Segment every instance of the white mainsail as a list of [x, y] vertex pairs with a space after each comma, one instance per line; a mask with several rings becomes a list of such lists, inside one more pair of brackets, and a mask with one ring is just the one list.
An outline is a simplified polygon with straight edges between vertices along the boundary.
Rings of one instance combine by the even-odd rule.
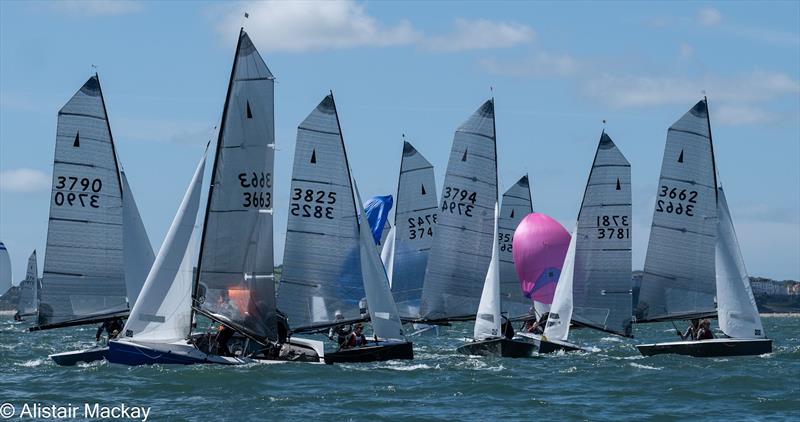
[[360, 214], [359, 223], [360, 239], [359, 243], [361, 271], [371, 324], [373, 328], [374, 335], [380, 339], [395, 339], [404, 340], [402, 325], [396, 305], [392, 296], [386, 272], [375, 247], [375, 243], [359, 193], [354, 181], [353, 182]]
[[717, 241], [717, 205], [716, 176], [706, 100], [702, 100], [669, 128], [665, 148], [641, 287], [636, 312], [637, 322], [682, 319], [713, 315], [716, 311], [714, 300], [716, 291], [714, 258]]
[[389, 286], [392, 287], [392, 275], [394, 266], [395, 248], [396, 227], [391, 227], [384, 241], [381, 251], [381, 260], [384, 266], [387, 275]]
[[55, 150], [50, 211], [38, 323], [39, 327], [86, 323], [128, 313], [128, 307], [124, 265], [122, 188], [115, 150], [98, 76], [90, 78], [59, 112]]
[[339, 311], [347, 320], [361, 318], [359, 303], [365, 296], [360, 260], [360, 238], [358, 220], [346, 152], [333, 96], [328, 94], [298, 127], [292, 176], [288, 221], [282, 273], [278, 294], [278, 308], [288, 316], [290, 326], [295, 330], [334, 320], [335, 313]]
[[387, 266], [396, 303], [403, 317], [418, 317], [425, 273], [436, 227], [438, 212], [435, 178], [433, 165], [410, 143], [404, 140], [396, 200], [394, 233], [395, 237], [393, 262], [391, 268]]
[[12, 285], [12, 277], [10, 257], [7, 250], [6, 246], [0, 241], [0, 295], [5, 294], [9, 290]]
[[719, 215], [718, 236], [716, 248], [716, 290], [717, 294], [719, 327], [727, 336], [734, 338], [766, 338], [744, 263], [723, 189], [719, 187], [718, 192], [718, 211]]
[[125, 276], [128, 302], [130, 307], [135, 303], [154, 261], [155, 257], [152, 248], [124, 170], [121, 171], [123, 212], [123, 240]]
[[576, 250], [577, 226], [573, 231], [567, 253], [562, 268], [549, 312], [549, 317], [543, 334], [545, 338], [560, 340], [564, 341], [568, 338], [570, 323], [572, 319], [573, 307], [573, 284], [576, 254]]
[[631, 171], [630, 164], [608, 135], [604, 131], [600, 139], [586, 186], [578, 218], [573, 287], [573, 297], [574, 307], [573, 320], [593, 328], [630, 337], [632, 321], [631, 234], [632, 220], [631, 197]]
[[500, 246], [499, 250], [500, 264], [500, 290], [502, 298], [502, 309], [507, 312], [509, 317], [521, 316], [529, 314], [532, 304], [531, 299], [525, 297], [521, 289], [519, 278], [515, 268], [512, 249], [514, 232], [523, 218], [532, 212], [532, 205], [530, 187], [528, 175], [522, 177], [503, 194], [502, 203], [498, 220], [498, 232], [496, 237]]
[[[492, 246], [492, 255], [488, 270], [486, 275], [479, 305], [475, 321], [473, 338], [476, 340], [483, 340], [491, 338], [496, 338], [501, 336], [501, 299], [500, 276], [500, 259], [498, 242], [494, 242]], [[496, 203], [494, 215], [494, 237], [498, 239], [498, 220], [499, 210]]]
[[18, 308], [19, 316], [25, 316], [36, 315], [38, 311], [39, 300], [39, 285], [40, 281], [38, 275], [38, 271], [36, 251], [34, 250], [30, 256], [27, 265], [27, 270], [25, 279], [20, 285], [20, 298]]
[[273, 236], [274, 96], [274, 77], [245, 31], [241, 29], [234, 59], [217, 143], [199, 255], [195, 292], [196, 307], [203, 313], [253, 337], [277, 339], [277, 319], [275, 307]]
[[123, 331], [125, 336], [138, 340], [158, 342], [169, 342], [184, 339], [190, 333], [192, 316], [193, 261], [195, 254], [191, 244], [199, 208], [203, 174], [206, 156], [205, 152], [198, 165], [159, 252], [158, 256], [149, 273], [139, 298], [134, 305]]
[[485, 277], [491, 258], [489, 252], [497, 241], [493, 236], [493, 208], [498, 199], [494, 101], [489, 99], [464, 123], [455, 132], [445, 178], [439, 215], [425, 276], [422, 296], [420, 317], [427, 320], [447, 320], [475, 317]]

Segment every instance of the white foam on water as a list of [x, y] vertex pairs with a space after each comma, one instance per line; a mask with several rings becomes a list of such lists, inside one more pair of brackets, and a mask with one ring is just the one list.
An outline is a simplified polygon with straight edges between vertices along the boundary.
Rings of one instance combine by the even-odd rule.
[[637, 368], [644, 369], [655, 370], [659, 371], [664, 369], [662, 368], [645, 365], [640, 364], [632, 362], [633, 363], [629, 363], [630, 366]]
[[622, 343], [625, 341], [618, 337], [614, 337], [608, 336], [610, 337], [604, 337], [599, 340], [606, 342], [611, 342]]
[[560, 370], [559, 369], [559, 373], [573, 373], [577, 371], [577, 367], [573, 366], [568, 368]]
[[47, 362], [43, 359], [36, 359], [32, 360], [29, 360], [25, 362], [16, 364], [17, 366], [26, 367], [37, 367], [42, 365], [46, 363]]

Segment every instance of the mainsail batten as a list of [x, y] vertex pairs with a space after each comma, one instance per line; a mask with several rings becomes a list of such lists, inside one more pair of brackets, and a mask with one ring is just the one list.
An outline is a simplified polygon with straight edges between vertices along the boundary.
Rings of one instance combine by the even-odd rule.
[[421, 304], [421, 319], [431, 321], [474, 317], [491, 257], [488, 253], [496, 241], [493, 236], [493, 211], [497, 198], [497, 175], [494, 101], [489, 99], [463, 124], [456, 130], [449, 160], [439, 209], [438, 222], [426, 269]]
[[272, 204], [273, 200], [274, 130], [274, 78], [245, 31], [241, 29], [235, 55], [216, 147], [216, 154], [202, 234], [195, 287], [195, 306], [201, 311], [257, 338], [277, 340], [277, 320], [275, 305]]
[[716, 176], [706, 100], [702, 100], [670, 127], [667, 136], [653, 219], [639, 298], [635, 313], [637, 322], [679, 319], [714, 314], [716, 310], [714, 299], [716, 294], [714, 257], [717, 240], [717, 205]]
[[393, 295], [402, 316], [408, 318], [418, 317], [423, 285], [429, 254], [436, 229], [438, 213], [434, 168], [426, 158], [408, 142], [404, 142], [398, 184], [394, 232], [394, 254], [390, 271]]

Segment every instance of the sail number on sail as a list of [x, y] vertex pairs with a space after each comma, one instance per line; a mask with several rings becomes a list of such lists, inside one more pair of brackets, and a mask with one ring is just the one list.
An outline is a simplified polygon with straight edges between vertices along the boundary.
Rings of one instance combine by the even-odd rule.
[[336, 203], [336, 192], [328, 192], [321, 190], [294, 188], [292, 197], [291, 210], [292, 215], [301, 217], [312, 218], [320, 218], [335, 219], [333, 214], [334, 208], [332, 205]]
[[433, 237], [433, 224], [437, 224], [437, 214], [428, 214], [421, 216], [408, 218], [409, 238], [410, 240], [419, 239], [426, 237]]
[[56, 189], [66, 189], [70, 192], [57, 191], [54, 196], [54, 201], [57, 206], [63, 206], [66, 204], [70, 206], [75, 206], [99, 208], [99, 195], [90, 193], [99, 193], [102, 189], [102, 182], [100, 178], [91, 179], [84, 177], [81, 178], [72, 176], [67, 177], [58, 175], [57, 180]]
[[[453, 187], [445, 187], [444, 198], [441, 208], [442, 212], [448, 211], [451, 213], [472, 217], [472, 212], [477, 199], [477, 193], [466, 190]], [[466, 202], [472, 202], [470, 204]]]
[[242, 192], [243, 198], [243, 207], [247, 208], [251, 207], [256, 208], [266, 207], [267, 208], [271, 207], [271, 192], [265, 192], [259, 189], [271, 189], [272, 183], [271, 173], [259, 173], [254, 172], [250, 173], [240, 173], [238, 176], [241, 187], [247, 189], [256, 189], [253, 191], [246, 190]]
[[629, 216], [607, 215], [602, 216], [597, 216], [597, 221], [598, 239], [625, 239], [630, 237]]
[[505, 251], [512, 252], [513, 232], [507, 233], [502, 233], [501, 231], [498, 235], [498, 240], [500, 244], [500, 251]]
[[690, 217], [694, 216], [694, 206], [699, 192], [693, 190], [689, 191], [685, 189], [680, 190], [661, 184], [658, 197], [666, 199], [658, 199], [656, 208], [656, 212], [660, 212], [673, 213], [679, 215], [685, 215]]

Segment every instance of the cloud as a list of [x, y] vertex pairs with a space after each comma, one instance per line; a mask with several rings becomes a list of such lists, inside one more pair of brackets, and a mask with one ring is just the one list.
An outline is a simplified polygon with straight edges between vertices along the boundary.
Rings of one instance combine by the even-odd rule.
[[424, 48], [435, 51], [459, 51], [481, 49], [506, 48], [533, 41], [536, 35], [533, 29], [525, 25], [511, 22], [496, 22], [482, 19], [476, 20], [456, 19], [455, 24], [455, 29], [453, 33], [426, 38], [423, 42]]
[[731, 105], [723, 104], [715, 110], [715, 122], [730, 126], [735, 126], [755, 124], [760, 124], [772, 122], [776, 120], [778, 115], [766, 111], [749, 105]]
[[43, 172], [38, 170], [27, 168], [20, 168], [7, 170], [0, 172], [0, 190], [11, 192], [35, 192], [49, 189], [51, 183], [50, 176]]
[[83, 16], [87, 15], [92, 16], [114, 16], [128, 14], [137, 12], [143, 9], [143, 5], [141, 2], [132, 0], [59, 0], [51, 3], [52, 10], [72, 15]]
[[720, 11], [716, 9], [711, 7], [707, 7], [699, 11], [697, 15], [697, 21], [700, 25], [709, 27], [718, 26], [722, 21], [722, 15]]
[[[368, 13], [364, 5], [353, 0], [329, 1], [252, 1], [236, 3], [234, 7], [223, 6], [227, 11], [218, 29], [223, 36], [228, 37], [244, 23], [261, 51], [301, 52], [362, 47], [381, 47], [414, 46], [431, 51], [449, 51], [453, 52], [480, 49], [506, 48], [533, 41], [536, 35], [531, 27], [511, 22], [498, 22], [481, 19], [477, 20], [455, 19], [453, 32], [428, 36], [405, 20], [386, 24]], [[249, 19], [243, 20], [244, 12], [249, 13]], [[216, 8], [212, 15], [216, 16], [221, 9]]]
[[580, 70], [582, 64], [568, 54], [564, 53], [558, 54], [553, 54], [543, 51], [521, 60], [511, 61], [500, 61], [493, 58], [483, 59], [479, 61], [479, 66], [491, 74], [506, 76], [531, 77], [541, 78], [542, 77], [565, 77], [577, 74]]
[[249, 34], [255, 38], [260, 51], [291, 51], [296, 52], [357, 47], [407, 45], [417, 41], [422, 35], [406, 20], [390, 26], [382, 24], [375, 18], [367, 14], [365, 8], [351, 0], [340, 1], [285, 1], [243, 2], [224, 19], [218, 30], [227, 36], [241, 25], [242, 14], [247, 11], [250, 17], [246, 22]]

